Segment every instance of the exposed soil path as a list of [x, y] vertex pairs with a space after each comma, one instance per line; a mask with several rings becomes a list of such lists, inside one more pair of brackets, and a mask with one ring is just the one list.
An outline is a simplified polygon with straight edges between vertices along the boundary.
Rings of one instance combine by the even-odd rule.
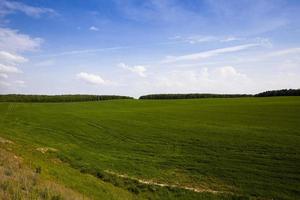
[[229, 193], [231, 192], [225, 191], [218, 191], [210, 189], [204, 188], [197, 188], [185, 186], [176, 185], [174, 184], [160, 183], [152, 180], [138, 179], [139, 178], [129, 176], [125, 174], [120, 174], [109, 170], [105, 170], [106, 173], [117, 176], [123, 178], [125, 178], [137, 181], [140, 183], [148, 185], [153, 185], [163, 187], [175, 188], [188, 190], [191, 191], [199, 193], [212, 193], [216, 194], [217, 193]]

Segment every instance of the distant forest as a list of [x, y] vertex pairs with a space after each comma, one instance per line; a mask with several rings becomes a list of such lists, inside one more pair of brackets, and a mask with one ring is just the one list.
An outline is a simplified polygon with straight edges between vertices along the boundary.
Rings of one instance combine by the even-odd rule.
[[[92, 101], [101, 101], [105, 100], [124, 99], [133, 99], [133, 97], [126, 96], [110, 95], [34, 95], [12, 94], [5, 95], [0, 95], [0, 102], [69, 102]], [[204, 93], [178, 94], [153, 94], [145, 95], [138, 98], [140, 99], [150, 100], [153, 99], [183, 99], [206, 98], [229, 98], [252, 97], [262, 97], [285, 96], [300, 96], [300, 89], [284, 89], [280, 90], [275, 90], [267, 91], [253, 95], [249, 94], [208, 94]]]
[[284, 89], [280, 90], [277, 90], [267, 91], [260, 93], [259, 93], [253, 96], [260, 97], [264, 97], [281, 96], [300, 96], [300, 89]]
[[153, 94], [142, 96], [138, 99], [186, 99], [203, 98], [225, 98], [242, 97], [250, 97], [253, 95], [243, 94], [204, 94], [196, 93], [192, 93], [190, 94]]
[[6, 95], [0, 95], [0, 102], [69, 102], [90, 101], [100, 101], [105, 100], [124, 99], [132, 99], [132, 97], [123, 96], [111, 95], [27, 95], [13, 94], [10, 94]]
[[185, 94], [153, 94], [141, 96], [139, 99], [184, 99], [203, 98], [229, 98], [248, 97], [263, 97], [282, 96], [300, 96], [300, 89], [283, 89], [281, 90], [275, 90], [267, 91], [253, 95], [249, 94], [201, 94], [197, 93]]

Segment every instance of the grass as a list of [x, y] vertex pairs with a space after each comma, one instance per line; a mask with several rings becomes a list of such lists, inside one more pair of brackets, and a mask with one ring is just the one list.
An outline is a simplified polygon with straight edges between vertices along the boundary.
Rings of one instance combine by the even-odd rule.
[[41, 169], [40, 167], [36, 168], [38, 170], [34, 171], [24, 165], [22, 158], [17, 156], [3, 148], [3, 144], [0, 144], [0, 199], [11, 199], [18, 200], [29, 199], [34, 200], [34, 199], [57, 200], [65, 199], [69, 200], [80, 199], [84, 199], [88, 200], [90, 198], [85, 197], [81, 194], [63, 186], [56, 183], [52, 181], [46, 181], [40, 177]]
[[[76, 191], [96, 199], [125, 199], [140, 198], [166, 199], [300, 199], [300, 147], [300, 97], [273, 97], [269, 98], [202, 99], [184, 100], [119, 100], [100, 102], [60, 103], [0, 103], [0, 136], [15, 142], [13, 149], [17, 154], [34, 163], [41, 166], [43, 176], [47, 179], [54, 180]], [[147, 180], [152, 182], [178, 186], [178, 188], [163, 187], [143, 184], [135, 180]], [[220, 191], [220, 193], [197, 193], [179, 188], [190, 187], [205, 191]], [[38, 152], [38, 148], [51, 148], [58, 151]], [[126, 176], [126, 178], [107, 173], [107, 171]]]

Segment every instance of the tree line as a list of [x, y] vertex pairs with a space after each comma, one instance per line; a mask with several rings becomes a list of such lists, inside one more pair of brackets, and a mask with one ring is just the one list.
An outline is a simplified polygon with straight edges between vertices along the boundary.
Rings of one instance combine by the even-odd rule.
[[260, 93], [252, 95], [253, 94], [209, 94], [203, 93], [179, 94], [151, 94], [142, 96], [138, 99], [184, 99], [203, 98], [231, 98], [250, 97], [263, 97], [282, 96], [300, 96], [300, 89], [284, 89], [280, 90], [275, 90], [267, 91]]
[[259, 93], [253, 96], [260, 97], [264, 97], [281, 96], [300, 96], [300, 89], [284, 89], [280, 90], [275, 90], [267, 91], [260, 93]]
[[124, 99], [132, 99], [132, 97], [125, 96], [111, 95], [29, 95], [13, 94], [10, 94], [6, 95], [0, 95], [0, 102], [70, 102], [91, 101], [100, 101], [105, 100]]
[[139, 99], [186, 99], [203, 98], [225, 98], [242, 97], [249, 97], [253, 95], [243, 94], [215, 94], [197, 93], [191, 93], [189, 94], [153, 94], [141, 96]]
[[[133, 99], [133, 97], [126, 96], [110, 95], [78, 95], [80, 94], [74, 95], [35, 95], [13, 94], [9, 94], [5, 95], [0, 95], [0, 102], [69, 102], [92, 101], [112, 100], [117, 99]], [[261, 97], [284, 96], [300, 96], [300, 89], [284, 89], [280, 90], [275, 90], [267, 91], [253, 95], [251, 94], [217, 94], [201, 93], [179, 94], [153, 94], [145, 95], [138, 98], [140, 99], [184, 99], [207, 98], [229, 98], [252, 97]]]

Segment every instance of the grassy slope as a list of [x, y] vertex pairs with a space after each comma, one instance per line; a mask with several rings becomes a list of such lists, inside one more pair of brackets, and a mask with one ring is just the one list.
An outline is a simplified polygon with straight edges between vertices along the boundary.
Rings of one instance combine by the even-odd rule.
[[43, 179], [40, 175], [40, 171], [36, 171], [27, 167], [24, 163], [22, 158], [15, 155], [9, 151], [5, 150], [5, 148], [2, 142], [0, 142], [0, 199], [4, 200], [15, 199], [28, 199], [32, 200], [39, 199], [51, 200], [58, 199], [56, 200], [64, 199], [69, 200], [80, 199], [84, 199], [89, 200], [87, 197], [79, 193], [77, 193], [65, 187], [54, 182], [48, 181]]
[[[239, 194], [272, 198], [295, 199], [300, 197], [300, 175], [299, 171], [300, 165], [300, 97], [276, 97], [268, 98], [214, 99], [209, 99], [148, 101], [136, 100], [120, 100], [101, 102], [73, 103], [33, 103], [0, 103], [0, 135], [13, 140], [31, 150], [19, 151], [24, 156], [42, 163], [43, 167], [50, 168], [37, 152], [31, 152], [38, 147], [52, 147], [59, 150], [55, 155], [71, 164], [71, 166], [88, 172], [110, 170], [115, 172], [145, 179], [151, 179], [161, 182], [226, 191], [231, 191]], [[85, 188], [80, 181], [87, 181], [82, 174], [73, 177], [79, 170], [71, 171], [69, 175], [64, 177], [62, 172], [65, 168], [55, 166], [47, 174], [84, 193], [95, 194], [100, 196], [111, 192], [115, 194], [118, 188], [106, 183], [100, 182], [98, 187]], [[96, 188], [110, 187], [107, 191], [101, 193]], [[125, 196], [131, 198], [127, 191], [123, 190]], [[161, 195], [172, 195], [167, 192], [163, 191]], [[94, 179], [84, 185], [93, 184]]]
[[81, 200], [96, 199], [119, 200], [132, 200], [137, 198], [127, 191], [104, 182], [91, 175], [83, 174], [64, 163], [58, 162], [59, 160], [40, 153], [38, 152], [30, 146], [14, 142], [11, 144], [3, 143], [3, 138], [0, 138], [0, 199], [11, 199], [50, 200], [58, 199], [59, 200]]

